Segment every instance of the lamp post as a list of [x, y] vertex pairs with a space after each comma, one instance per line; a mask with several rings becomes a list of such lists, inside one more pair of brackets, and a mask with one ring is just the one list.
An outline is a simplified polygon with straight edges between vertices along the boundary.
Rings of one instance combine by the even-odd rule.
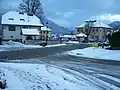
[[48, 33], [47, 35], [48, 31], [48, 23], [47, 21], [46, 26], [47, 27], [46, 30], [47, 30], [46, 35], [46, 45], [48, 42]]

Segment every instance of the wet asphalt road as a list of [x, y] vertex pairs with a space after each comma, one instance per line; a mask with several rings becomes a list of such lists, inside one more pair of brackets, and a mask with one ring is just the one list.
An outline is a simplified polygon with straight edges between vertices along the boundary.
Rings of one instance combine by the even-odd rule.
[[76, 45], [72, 44], [68, 44], [70, 45], [59, 46], [53, 47], [48, 47], [38, 48], [30, 49], [20, 50], [8, 51], [0, 52], [0, 59], [6, 59], [4, 60], [9, 59], [7, 60], [16, 59], [26, 59], [40, 57], [46, 57], [50, 55], [53, 55], [57, 53], [61, 53], [67, 51], [74, 50], [75, 49], [79, 49], [84, 48], [89, 46], [85, 44], [74, 44]]
[[[51, 65], [55, 65], [56, 66], [60, 69], [68, 73], [73, 75], [78, 79], [82, 78], [86, 80], [86, 82], [88, 82], [100, 88], [100, 90], [120, 90], [120, 62], [115, 61], [103, 60], [95, 59], [75, 57], [71, 56], [67, 54], [67, 51], [79, 48], [83, 48], [87, 46], [81, 45], [83, 46], [77, 45], [69, 45], [71, 46], [63, 47], [59, 47], [52, 49], [42, 49], [43, 52], [37, 57], [36, 58], [31, 56], [29, 59], [25, 57], [24, 56], [24, 60], [18, 60], [20, 61], [14, 60], [7, 60], [6, 62], [24, 63], [31, 63], [35, 64], [44, 63]], [[72, 72], [68, 70], [72, 70], [74, 72]], [[86, 77], [82, 77], [83, 74]]]

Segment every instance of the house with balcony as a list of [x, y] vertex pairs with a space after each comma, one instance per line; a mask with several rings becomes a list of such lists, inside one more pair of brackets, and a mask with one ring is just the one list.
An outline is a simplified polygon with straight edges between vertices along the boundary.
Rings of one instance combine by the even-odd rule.
[[[108, 31], [109, 33], [111, 29], [111, 27], [110, 26], [106, 24], [99, 20], [95, 20], [97, 21], [95, 23], [94, 21], [90, 28], [90, 33], [88, 37], [89, 40], [98, 41], [104, 41], [106, 37]], [[84, 33], [85, 35], [88, 31], [86, 29], [86, 23], [83, 24], [79, 26], [74, 27], [76, 28], [76, 34]]]
[[40, 39], [40, 35], [41, 27], [43, 27], [43, 26], [39, 18], [33, 14], [29, 13], [25, 13], [16, 11], [10, 11], [8, 12], [3, 15], [2, 16], [2, 20], [1, 20], [3, 35], [3, 40], [18, 40], [24, 42], [26, 40], [38, 40]]

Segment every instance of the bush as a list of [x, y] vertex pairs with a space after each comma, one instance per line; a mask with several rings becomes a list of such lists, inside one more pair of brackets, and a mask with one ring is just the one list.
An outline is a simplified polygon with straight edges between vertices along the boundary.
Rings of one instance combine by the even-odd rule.
[[94, 47], [98, 48], [98, 43], [92, 43], [91, 46]]
[[115, 32], [115, 34], [114, 32], [110, 38], [109, 43], [112, 48], [117, 48], [118, 49], [119, 48], [120, 50], [120, 32]]

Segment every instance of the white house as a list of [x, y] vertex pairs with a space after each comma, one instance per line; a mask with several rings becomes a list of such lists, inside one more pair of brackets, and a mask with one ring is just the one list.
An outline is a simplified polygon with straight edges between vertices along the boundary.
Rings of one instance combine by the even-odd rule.
[[2, 16], [2, 22], [1, 20], [3, 32], [3, 40], [21, 40], [23, 41], [29, 39], [40, 39], [40, 33], [39, 33], [41, 29], [41, 28], [43, 25], [41, 23], [40, 19], [35, 16], [36, 15], [20, 12], [14, 11], [10, 11], [8, 12]]

